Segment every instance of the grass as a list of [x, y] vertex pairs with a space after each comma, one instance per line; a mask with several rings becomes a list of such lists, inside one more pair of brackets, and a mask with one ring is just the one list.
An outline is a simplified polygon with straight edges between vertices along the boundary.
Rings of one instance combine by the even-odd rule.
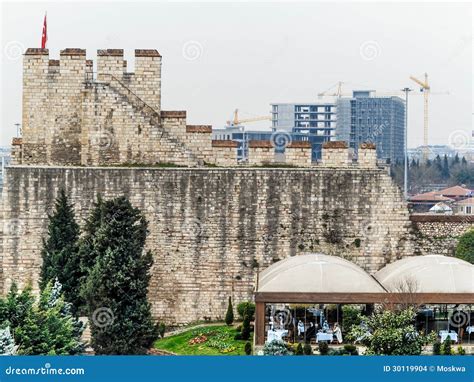
[[[223, 325], [215, 325], [192, 329], [176, 335], [157, 340], [154, 344], [155, 349], [165, 350], [180, 355], [245, 355], [244, 346], [247, 341], [239, 340], [235, 340], [234, 336], [238, 333], [235, 327]], [[207, 339], [203, 343], [190, 344], [190, 340], [203, 336]], [[252, 343], [252, 339], [248, 340]]]

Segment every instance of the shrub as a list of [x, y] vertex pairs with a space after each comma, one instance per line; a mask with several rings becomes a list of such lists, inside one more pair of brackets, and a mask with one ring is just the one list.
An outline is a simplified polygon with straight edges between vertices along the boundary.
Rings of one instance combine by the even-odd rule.
[[329, 347], [327, 342], [323, 341], [319, 341], [321, 342], [318, 342], [318, 348], [320, 355], [327, 355], [329, 351]]
[[461, 237], [460, 237], [456, 248], [455, 255], [457, 257], [473, 264], [474, 264], [474, 229], [473, 229], [463, 234]]
[[356, 346], [351, 344], [347, 344], [343, 346], [344, 350], [347, 354], [355, 355], [358, 355], [358, 351]]
[[165, 323], [164, 322], [160, 322], [158, 326], [158, 332], [161, 338], [164, 338], [166, 327]]
[[264, 356], [265, 355], [281, 356], [286, 355], [292, 355], [292, 352], [290, 352], [283, 341], [275, 340], [272, 341], [268, 343], [266, 343], [263, 349]]
[[10, 327], [7, 326], [5, 329], [0, 329], [0, 355], [15, 355], [17, 350], [17, 346], [15, 344], [14, 339], [10, 331]]
[[250, 342], [246, 342], [244, 349], [244, 350], [246, 354], [247, 355], [251, 355], [252, 353], [252, 347]]
[[231, 326], [234, 320], [233, 308], [232, 304], [231, 297], [229, 297], [228, 302], [227, 313], [226, 311], [225, 321], [226, 325]]
[[452, 341], [450, 337], [448, 336], [444, 341], [442, 345], [441, 350], [443, 355], [452, 355], [453, 353], [452, 345], [451, 341]]
[[342, 308], [342, 329], [345, 333], [349, 332], [352, 328], [354, 326], [360, 325], [361, 321], [360, 313], [361, 313], [359, 309], [353, 306], [349, 305], [344, 305]]
[[305, 354], [303, 352], [303, 347], [301, 343], [297, 343], [299, 344], [297, 345], [295, 350], [294, 355], [301, 355]]
[[359, 326], [353, 326], [349, 336], [352, 338], [359, 338], [365, 336], [367, 328], [372, 335], [364, 338], [363, 342], [367, 347], [366, 354], [377, 355], [417, 355], [421, 354], [423, 346], [435, 340], [435, 333], [425, 336], [417, 332], [414, 323], [416, 313], [413, 308], [409, 308], [402, 311], [384, 311], [379, 313], [375, 313], [366, 319], [366, 329]]
[[39, 300], [36, 304], [32, 306], [21, 325], [15, 328], [14, 333], [15, 340], [19, 345], [18, 354], [25, 355], [73, 355], [82, 353], [84, 350], [84, 345], [81, 341], [81, 336], [84, 328], [82, 323], [77, 320], [71, 313], [70, 308], [70, 304], [65, 302], [61, 293], [61, 285], [57, 280], [53, 287], [50, 281], [40, 294]]
[[247, 308], [247, 312], [250, 316], [251, 320], [254, 318], [255, 310], [255, 304], [247, 301], [246, 302], [242, 302], [238, 304], [237, 309], [237, 311], [242, 320], [243, 319], [244, 319], [245, 311]]
[[465, 355], [466, 353], [465, 349], [461, 346], [458, 346], [457, 350], [457, 354], [460, 355]]
[[240, 333], [236, 333], [234, 337], [234, 340], [242, 340], [242, 334]]
[[303, 351], [305, 355], [312, 355], [313, 353], [312, 348], [310, 344], [306, 343], [304, 346]]
[[441, 345], [440, 341], [436, 341], [435, 343], [434, 341], [433, 348], [433, 355], [441, 355]]
[[242, 325], [238, 325], [236, 329], [237, 332], [241, 332], [242, 330]]
[[250, 325], [250, 317], [247, 313], [244, 317], [243, 323], [242, 326], [241, 335], [243, 340], [248, 340], [250, 337], [250, 330], [251, 332]]

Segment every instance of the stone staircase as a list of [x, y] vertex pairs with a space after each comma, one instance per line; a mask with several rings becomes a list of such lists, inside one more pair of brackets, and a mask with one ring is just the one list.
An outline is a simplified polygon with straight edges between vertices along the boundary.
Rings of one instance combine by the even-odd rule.
[[203, 160], [199, 158], [181, 141], [170, 132], [163, 127], [161, 123], [161, 117], [159, 113], [138, 96], [121, 81], [112, 75], [105, 75], [108, 81], [107, 84], [110, 89], [115, 93], [120, 96], [123, 101], [132, 106], [133, 110], [141, 115], [148, 120], [154, 131], [156, 131], [161, 141], [163, 141], [167, 144], [172, 146], [174, 152], [179, 154], [175, 164], [195, 167], [204, 165]]

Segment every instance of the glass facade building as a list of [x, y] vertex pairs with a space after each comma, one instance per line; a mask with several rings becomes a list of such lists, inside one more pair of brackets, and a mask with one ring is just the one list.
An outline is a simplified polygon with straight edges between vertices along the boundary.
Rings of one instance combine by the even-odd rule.
[[367, 142], [374, 142], [377, 148], [377, 158], [392, 162], [402, 161], [404, 157], [405, 144], [404, 140], [405, 126], [405, 105], [403, 100], [398, 97], [378, 97], [372, 96], [372, 91], [354, 91], [352, 98], [339, 98], [337, 101], [337, 117], [336, 140], [342, 140], [348, 142], [349, 147], [353, 148], [356, 154], [360, 143]]
[[307, 140], [311, 142], [312, 146], [312, 161], [321, 159], [321, 149], [323, 143], [334, 139], [336, 126], [336, 104], [331, 102], [319, 103], [285, 103], [271, 104], [272, 124], [273, 131], [285, 131], [291, 134], [294, 140]]

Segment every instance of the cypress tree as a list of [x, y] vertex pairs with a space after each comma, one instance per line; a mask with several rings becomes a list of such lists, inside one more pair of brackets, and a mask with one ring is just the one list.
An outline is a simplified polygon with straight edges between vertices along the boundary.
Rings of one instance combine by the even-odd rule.
[[41, 253], [43, 260], [40, 276], [40, 289], [43, 290], [48, 283], [57, 279], [61, 284], [64, 295], [66, 301], [71, 302], [76, 308], [79, 294], [80, 264], [78, 253], [78, 241], [80, 230], [78, 225], [75, 220], [75, 216], [73, 204], [69, 202], [68, 197], [62, 188], [55, 202], [54, 212], [48, 216], [49, 221], [47, 238], [43, 240], [43, 247]]
[[448, 179], [450, 177], [450, 173], [448, 160], [447, 155], [444, 155], [442, 169], [441, 174], [444, 179]]
[[93, 264], [81, 289], [89, 316], [92, 338], [91, 344], [97, 354], [144, 354], [158, 336], [157, 326], [153, 323], [147, 295], [150, 278], [149, 272], [153, 262], [151, 252], [144, 252], [145, 241], [148, 233], [147, 222], [141, 212], [132, 206], [125, 196], [108, 201], [100, 201], [89, 222], [90, 240], [82, 243], [85, 247], [80, 251], [90, 250], [89, 259]]
[[234, 320], [233, 306], [232, 305], [231, 297], [229, 297], [228, 302], [227, 313], [226, 311], [225, 321], [226, 325], [231, 326]]

